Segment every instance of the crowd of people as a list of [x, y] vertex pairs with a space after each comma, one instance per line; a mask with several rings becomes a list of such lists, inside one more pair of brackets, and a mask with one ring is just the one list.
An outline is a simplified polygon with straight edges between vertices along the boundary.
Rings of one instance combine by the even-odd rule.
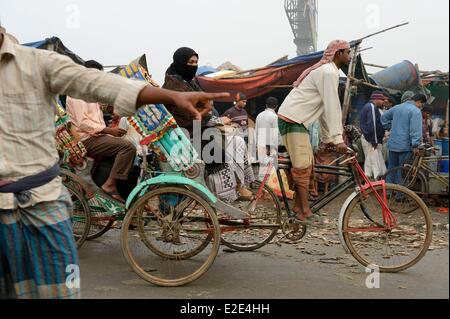
[[[173, 54], [173, 62], [166, 71], [162, 89], [103, 72], [103, 67], [95, 61], [88, 61], [85, 69], [58, 53], [22, 47], [5, 29], [0, 29], [0, 75], [5, 81], [0, 81], [0, 223], [0, 296], [15, 298], [79, 298], [79, 288], [66, 286], [67, 265], [78, 265], [78, 257], [70, 223], [71, 201], [67, 191], [62, 185], [58, 169], [58, 155], [54, 146], [54, 111], [50, 106], [55, 95], [67, 95], [66, 108], [76, 132], [91, 157], [116, 157], [108, 178], [101, 188], [106, 194], [119, 201], [124, 201], [117, 190], [117, 182], [127, 179], [137, 153], [144, 156], [138, 137], [125, 119], [141, 106], [162, 102], [174, 117], [178, 125], [193, 136], [196, 125], [200, 125], [201, 132], [214, 128], [214, 133], [201, 142], [202, 152], [210, 142], [218, 144], [221, 153], [206, 164], [206, 180], [211, 191], [224, 201], [249, 200], [253, 197], [248, 185], [265, 174], [263, 169], [255, 176], [249, 154], [249, 141], [256, 143], [257, 157], [262, 166], [271, 157], [276, 158], [281, 144], [287, 149], [292, 165], [291, 175], [296, 195], [293, 209], [299, 221], [313, 225], [322, 223], [320, 216], [312, 213], [310, 206], [311, 194], [318, 194], [314, 163], [329, 161], [323, 146], [333, 146], [338, 154], [347, 152], [344, 136], [341, 106], [338, 91], [340, 70], [347, 67], [351, 60], [351, 48], [349, 42], [337, 40], [330, 43], [319, 62], [302, 73], [281, 105], [275, 97], [268, 97], [264, 110], [256, 117], [255, 131], [249, 130], [249, 115], [246, 109], [247, 98], [244, 93], [236, 93], [234, 105], [221, 115], [214, 107], [212, 101], [230, 95], [204, 93], [195, 77], [199, 62], [199, 54], [190, 48], [180, 48]], [[375, 91], [361, 112], [360, 125], [363, 136], [361, 141], [366, 159], [365, 171], [370, 176], [377, 179], [386, 168], [381, 165], [387, 160], [389, 168], [402, 165], [417, 149], [423, 138], [430, 139], [433, 125], [429, 120], [430, 109], [425, 107], [426, 97], [420, 94], [405, 94], [403, 103], [395, 106], [392, 100], [382, 92]], [[105, 123], [102, 111], [102, 105], [114, 106], [114, 112], [123, 117], [117, 127], [111, 128]], [[387, 143], [388, 158], [383, 157], [383, 147]]]
[[[400, 104], [394, 105], [388, 95], [380, 91], [376, 91], [372, 93], [370, 100], [363, 108], [360, 114], [360, 127], [362, 134], [361, 143], [364, 154], [365, 160], [364, 166], [366, 175], [376, 180], [381, 177], [390, 169], [404, 165], [407, 161], [411, 161], [415, 155], [419, 152], [419, 146], [422, 144], [434, 145], [434, 135], [432, 127], [432, 107], [426, 104], [428, 99], [423, 93], [416, 93], [408, 91], [403, 94]], [[388, 173], [387, 178], [389, 183], [400, 183], [400, 176], [394, 176]]]

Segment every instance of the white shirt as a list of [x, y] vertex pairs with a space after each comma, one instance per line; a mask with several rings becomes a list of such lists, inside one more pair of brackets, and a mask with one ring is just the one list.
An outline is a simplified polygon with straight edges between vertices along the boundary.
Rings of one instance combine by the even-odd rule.
[[262, 147], [269, 146], [275, 146], [279, 145], [279, 142], [278, 117], [274, 109], [267, 108], [266, 110], [259, 114], [256, 120], [255, 130], [257, 146]]
[[333, 61], [332, 63], [326, 64], [311, 72], [300, 85], [299, 87], [293, 89], [282, 104], [278, 113], [283, 116], [292, 121], [302, 124], [307, 127], [319, 119], [320, 127], [321, 142], [337, 144], [343, 143], [342, 109], [338, 93], [339, 79], [339, 70]]

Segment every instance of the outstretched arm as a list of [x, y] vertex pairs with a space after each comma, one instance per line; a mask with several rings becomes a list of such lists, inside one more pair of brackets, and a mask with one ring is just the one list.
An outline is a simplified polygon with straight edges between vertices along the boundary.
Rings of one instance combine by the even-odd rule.
[[87, 69], [75, 63], [67, 57], [54, 52], [41, 50], [39, 54], [42, 61], [42, 66], [49, 91], [55, 94], [63, 94], [89, 102], [99, 102], [114, 106], [118, 113], [122, 116], [128, 116], [133, 114], [138, 107], [149, 104], [173, 104], [190, 114], [196, 119], [201, 119], [201, 115], [211, 111], [211, 104], [207, 101], [229, 96], [229, 93], [209, 93], [197, 92], [181, 93], [153, 87], [145, 82], [127, 79], [117, 75], [107, 73], [92, 69]]
[[203, 115], [209, 113], [212, 109], [212, 105], [209, 101], [218, 99], [228, 97], [229, 93], [215, 93], [193, 92], [177, 92], [153, 87], [149, 85], [144, 88], [140, 93], [137, 100], [137, 107], [149, 104], [156, 104], [156, 103], [177, 105], [179, 109], [191, 114], [195, 120], [201, 120]]

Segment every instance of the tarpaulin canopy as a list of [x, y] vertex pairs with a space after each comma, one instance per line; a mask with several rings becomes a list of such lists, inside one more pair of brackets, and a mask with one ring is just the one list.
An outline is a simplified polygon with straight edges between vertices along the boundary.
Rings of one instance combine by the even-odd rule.
[[433, 82], [426, 87], [431, 93], [434, 98], [433, 102], [430, 104], [433, 109], [433, 115], [437, 115], [444, 116], [446, 115], [446, 111], [448, 107], [449, 93], [449, 88], [448, 83], [442, 82]]
[[237, 93], [242, 92], [250, 99], [266, 94], [273, 90], [275, 86], [284, 85], [291, 85], [303, 71], [316, 63], [321, 59], [323, 52], [318, 53], [306, 56], [299, 57], [283, 62], [272, 65], [247, 73], [241, 73], [233, 77], [229, 78], [214, 79], [203, 76], [198, 76], [197, 79], [203, 90], [207, 92], [229, 92], [231, 97], [221, 100], [221, 102], [232, 102]]
[[198, 68], [197, 74], [198, 76], [202, 76], [214, 73], [219, 71], [217, 69], [210, 66], [202, 66]]
[[52, 38], [47, 38], [44, 40], [30, 43], [22, 44], [25, 46], [52, 51], [54, 51], [67, 56], [69, 57], [76, 63], [84, 66], [85, 65], [85, 61], [66, 47], [64, 45], [61, 40], [57, 37], [50, 37]]

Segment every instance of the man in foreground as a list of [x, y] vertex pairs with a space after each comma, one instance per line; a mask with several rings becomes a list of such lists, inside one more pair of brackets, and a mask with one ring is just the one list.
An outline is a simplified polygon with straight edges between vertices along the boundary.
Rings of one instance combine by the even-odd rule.
[[180, 93], [152, 87], [145, 82], [135, 81], [80, 66], [68, 58], [57, 53], [20, 46], [15, 39], [0, 27], [0, 298], [77, 298], [81, 292], [77, 283], [78, 255], [72, 232], [70, 213], [72, 206], [69, 193], [62, 184], [59, 176], [58, 155], [55, 147], [54, 108], [53, 98], [58, 94], [67, 95], [90, 102], [100, 102], [115, 106], [116, 112], [123, 116], [132, 115], [138, 107], [149, 104], [162, 103], [171, 103], [200, 120], [203, 112], [209, 112], [208, 107], [197, 111], [196, 104], [209, 105], [209, 100], [228, 96], [228, 94]]

